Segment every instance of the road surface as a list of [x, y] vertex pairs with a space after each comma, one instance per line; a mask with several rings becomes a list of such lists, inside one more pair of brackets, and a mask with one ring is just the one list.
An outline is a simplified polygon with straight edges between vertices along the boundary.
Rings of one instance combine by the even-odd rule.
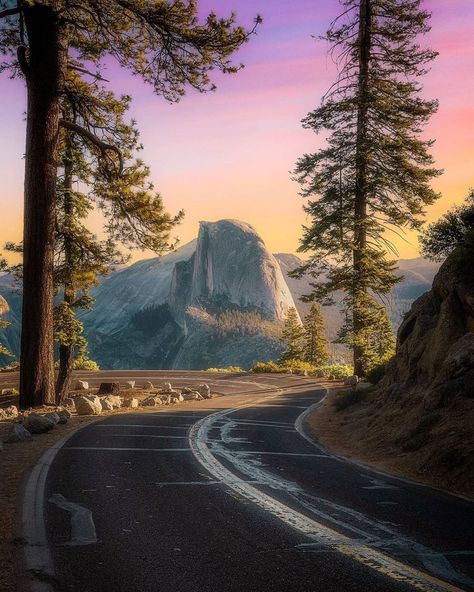
[[[323, 399], [327, 391], [311, 379], [294, 376], [244, 376], [126, 371], [109, 373], [106, 378], [168, 380], [178, 387], [205, 381], [222, 396], [209, 401], [141, 413], [110, 416], [77, 432], [42, 465], [33, 498], [45, 503], [41, 510], [25, 507], [42, 517], [46, 547], [34, 540], [35, 533], [26, 525], [27, 553], [33, 566], [36, 559], [44, 560], [37, 581], [40, 589], [86, 592], [260, 592], [266, 591], [305, 592], [449, 590], [474, 590], [473, 548], [474, 536], [473, 505], [465, 500], [375, 473], [335, 457], [310, 441], [304, 431], [305, 412]], [[85, 376], [93, 384], [105, 375]]]

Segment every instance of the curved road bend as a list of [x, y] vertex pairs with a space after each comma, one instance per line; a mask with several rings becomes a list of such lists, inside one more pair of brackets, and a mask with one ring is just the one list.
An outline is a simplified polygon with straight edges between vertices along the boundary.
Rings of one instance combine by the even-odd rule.
[[[306, 592], [448, 590], [474, 590], [473, 548], [474, 536], [473, 504], [461, 499], [374, 473], [330, 455], [303, 437], [301, 415], [325, 396], [325, 389], [313, 381], [299, 377], [205, 376], [216, 391], [229, 394], [211, 401], [145, 413], [111, 416], [74, 434], [57, 453], [47, 476], [44, 508], [47, 538], [54, 564], [57, 590], [84, 592], [202, 592], [265, 591]], [[199, 373], [159, 373], [160, 379], [170, 379], [177, 387], [204, 380]], [[138, 376], [153, 379], [153, 373], [129, 373], [107, 373], [125, 380]]]

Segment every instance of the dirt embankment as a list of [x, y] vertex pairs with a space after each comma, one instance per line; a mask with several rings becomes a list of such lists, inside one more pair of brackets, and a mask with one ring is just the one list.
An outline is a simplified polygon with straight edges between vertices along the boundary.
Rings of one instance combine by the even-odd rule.
[[386, 400], [382, 395], [374, 391], [351, 394], [344, 404], [348, 405], [345, 409], [337, 410], [334, 401], [348, 396], [331, 392], [322, 407], [314, 411], [308, 418], [307, 426], [309, 433], [326, 447], [348, 458], [359, 461], [396, 475], [405, 477], [459, 494], [474, 498], [474, 407], [472, 399], [457, 399], [447, 408], [429, 411], [424, 408], [422, 395], [396, 401]]

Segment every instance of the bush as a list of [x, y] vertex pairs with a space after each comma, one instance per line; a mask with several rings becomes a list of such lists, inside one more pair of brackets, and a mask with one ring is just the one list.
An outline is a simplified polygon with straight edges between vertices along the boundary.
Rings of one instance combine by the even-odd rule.
[[331, 364], [323, 366], [317, 367], [313, 375], [319, 378], [326, 378], [343, 379], [353, 375], [353, 368], [351, 365], [339, 364]]
[[291, 359], [280, 363], [279, 366], [282, 372], [286, 372], [290, 371], [297, 373], [302, 373], [305, 371], [309, 374], [313, 374], [316, 370], [315, 366], [307, 362], [297, 359]]
[[346, 409], [362, 401], [366, 393], [365, 391], [347, 390], [349, 391], [342, 391], [336, 394], [336, 396], [333, 402], [336, 411], [341, 411]]
[[82, 357], [79, 357], [74, 360], [73, 365], [73, 369], [76, 370], [99, 371], [100, 369], [99, 365], [94, 361], [90, 359]]
[[230, 366], [226, 368], [209, 368], [205, 370], [206, 372], [215, 373], [245, 373], [246, 371], [238, 366]]
[[272, 361], [267, 362], [257, 362], [251, 371], [255, 373], [279, 373], [284, 371], [279, 365]]

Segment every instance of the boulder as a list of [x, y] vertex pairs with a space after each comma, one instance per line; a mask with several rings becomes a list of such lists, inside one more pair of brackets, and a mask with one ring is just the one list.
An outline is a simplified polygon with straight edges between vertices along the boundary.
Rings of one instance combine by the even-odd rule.
[[120, 392], [120, 383], [118, 382], [102, 382], [100, 385], [98, 393], [100, 395], [115, 394]]
[[177, 392], [177, 391], [173, 389], [171, 383], [164, 383], [164, 384], [163, 388], [161, 392], [164, 393], [169, 393], [169, 394]]
[[139, 406], [139, 400], [136, 398], [130, 398], [128, 399], [124, 399], [123, 403], [123, 407], [126, 408], [138, 408]]
[[17, 407], [13, 405], [11, 405], [2, 410], [4, 419], [14, 419], [18, 417], [19, 413]]
[[130, 380], [126, 382], [126, 386], [131, 389], [134, 389], [135, 387], [136, 381], [132, 380]]
[[20, 423], [12, 423], [11, 427], [4, 441], [6, 443], [11, 443], [25, 441], [31, 439], [32, 437], [31, 433]]
[[345, 386], [349, 386], [355, 389], [356, 389], [359, 380], [357, 375], [355, 375], [345, 378], [344, 383]]
[[160, 397], [156, 396], [150, 396], [143, 400], [142, 399], [141, 405], [144, 406], [157, 406], [162, 405], [162, 401]]
[[203, 398], [197, 391], [193, 391], [189, 389], [186, 390], [189, 392], [182, 392], [182, 396], [185, 401], [192, 400], [202, 400]]
[[206, 384], [202, 384], [195, 388], [195, 390], [205, 399], [211, 399], [212, 397], [211, 390], [210, 392], [210, 387]]
[[187, 387], [183, 387], [185, 388], [181, 389], [181, 393], [184, 395], [185, 394], [189, 394], [195, 392], [197, 392], [191, 388]]
[[112, 411], [114, 408], [112, 404], [108, 399], [108, 397], [101, 397], [100, 400], [102, 408], [102, 410], [107, 411]]
[[80, 380], [77, 380], [75, 384], [74, 390], [89, 390], [89, 386], [88, 382]]
[[59, 419], [59, 414], [56, 412], [50, 412], [43, 415], [43, 417], [47, 417], [47, 418], [54, 422], [55, 425], [59, 423], [60, 417]]
[[46, 416], [35, 413], [30, 413], [26, 418], [25, 422], [25, 426], [30, 433], [37, 434], [44, 433], [49, 431], [54, 428], [57, 422], [50, 418]]
[[70, 419], [71, 415], [71, 414], [68, 410], [64, 409], [60, 410], [56, 412], [59, 418], [58, 424], [66, 424], [69, 419]]
[[177, 404], [183, 402], [184, 400], [183, 396], [179, 393], [179, 394], [171, 396], [171, 403], [173, 404]]
[[154, 387], [153, 383], [149, 381], [145, 381], [143, 387], [144, 390], [149, 390], [154, 389]]
[[87, 396], [80, 396], [75, 398], [75, 404], [76, 410], [78, 415], [100, 415], [102, 411], [102, 407], [101, 402], [98, 396], [94, 395]]

